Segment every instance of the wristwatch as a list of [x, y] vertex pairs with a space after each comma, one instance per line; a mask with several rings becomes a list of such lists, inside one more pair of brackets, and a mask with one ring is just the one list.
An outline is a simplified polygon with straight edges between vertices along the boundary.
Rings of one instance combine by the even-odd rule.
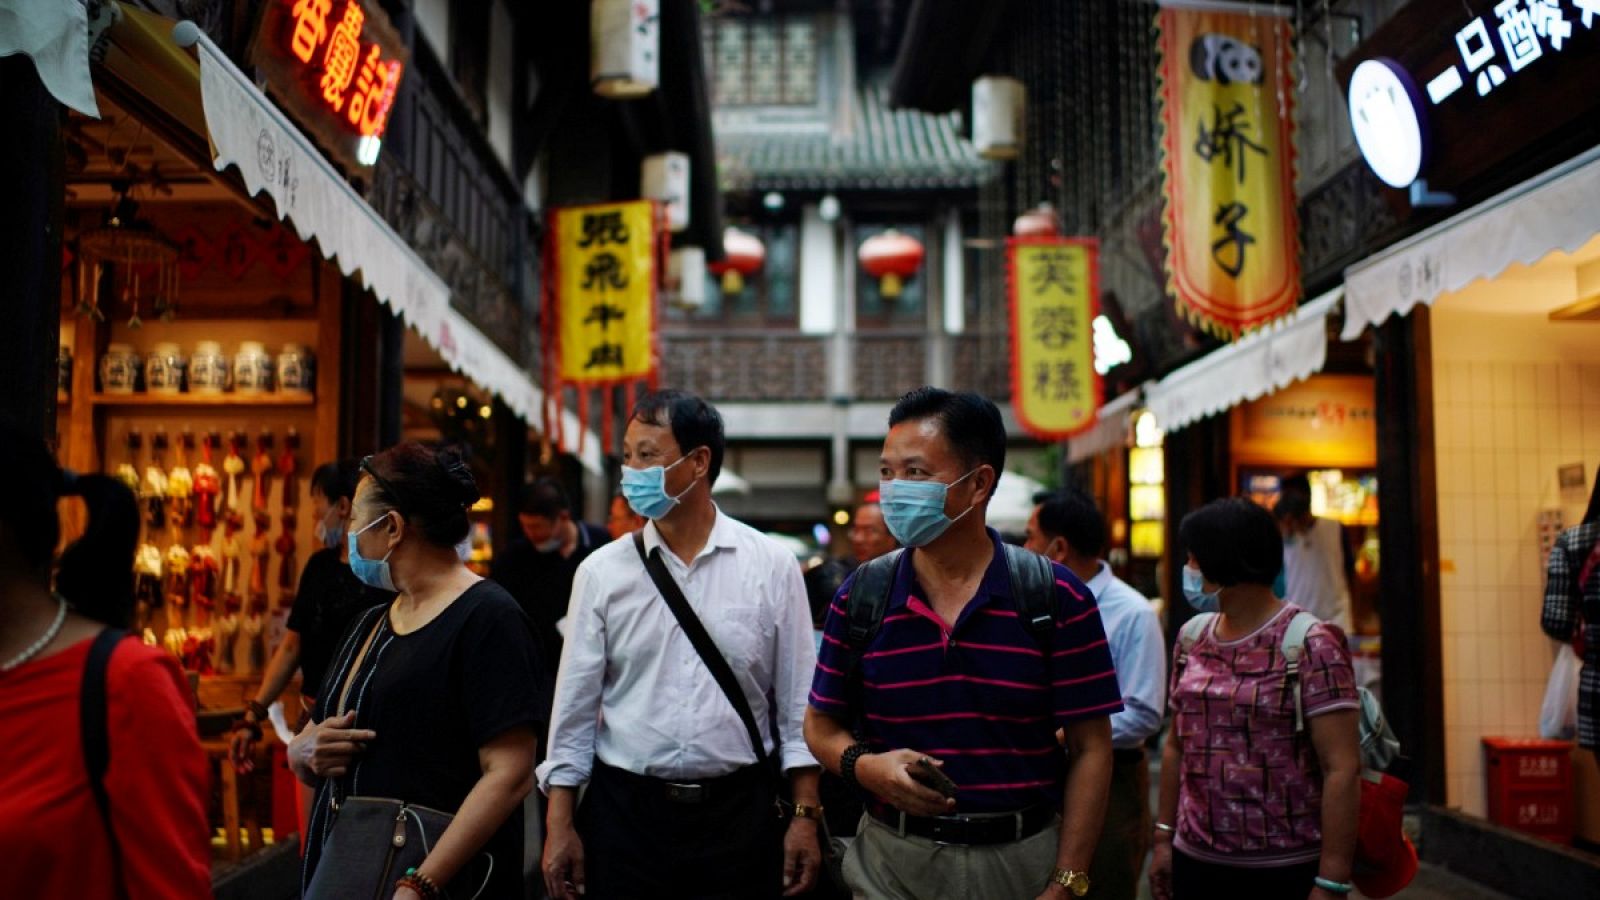
[[792, 806], [792, 815], [794, 819], [806, 819], [821, 820], [824, 809], [821, 805], [809, 805], [797, 803]]
[[1085, 872], [1057, 868], [1053, 870], [1051, 879], [1053, 883], [1058, 884], [1066, 888], [1070, 894], [1076, 897], [1083, 897], [1088, 893], [1090, 886], [1089, 878]]

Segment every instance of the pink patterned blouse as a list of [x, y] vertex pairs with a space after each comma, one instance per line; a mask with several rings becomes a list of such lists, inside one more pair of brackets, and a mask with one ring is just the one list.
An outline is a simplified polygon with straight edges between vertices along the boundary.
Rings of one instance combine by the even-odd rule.
[[[1286, 665], [1280, 645], [1297, 607], [1288, 605], [1250, 636], [1226, 642], [1215, 639], [1215, 620], [1189, 651], [1186, 665], [1182, 645], [1175, 647], [1171, 699], [1182, 754], [1175, 848], [1205, 862], [1242, 867], [1277, 867], [1315, 860], [1320, 855], [1321, 775], [1309, 732], [1294, 734], [1294, 698], [1285, 688]], [[1306, 718], [1359, 706], [1350, 657], [1343, 634], [1334, 626], [1319, 623], [1309, 630], [1300, 666], [1303, 707]]]

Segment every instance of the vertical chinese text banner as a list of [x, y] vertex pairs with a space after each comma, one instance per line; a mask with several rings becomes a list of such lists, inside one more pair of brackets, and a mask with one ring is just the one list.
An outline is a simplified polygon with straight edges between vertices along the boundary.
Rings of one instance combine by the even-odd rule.
[[1180, 0], [1164, 0], [1158, 14], [1163, 141], [1166, 260], [1168, 286], [1181, 312], [1198, 326], [1228, 340], [1291, 312], [1300, 296], [1293, 132], [1292, 31], [1286, 12], [1259, 6], [1237, 12], [1219, 11], [1215, 4], [1190, 8]]
[[1102, 383], [1094, 364], [1092, 320], [1098, 315], [1098, 244], [1091, 238], [1012, 238], [1007, 243], [1007, 267], [1012, 339], [1013, 404], [1020, 424], [1033, 436], [1044, 441], [1064, 440], [1093, 426], [1102, 402]]
[[[654, 379], [657, 365], [657, 208], [649, 200], [556, 209], [551, 251], [554, 316], [554, 345], [548, 348], [557, 361], [550, 391], [558, 394], [562, 384], [578, 388], [581, 410], [586, 407], [587, 388], [607, 389]], [[609, 392], [606, 393], [605, 425], [609, 426]]]

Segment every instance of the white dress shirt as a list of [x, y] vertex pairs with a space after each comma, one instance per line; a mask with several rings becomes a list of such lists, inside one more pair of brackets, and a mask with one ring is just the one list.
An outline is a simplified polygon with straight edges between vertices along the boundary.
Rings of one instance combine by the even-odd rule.
[[1086, 584], [1096, 599], [1123, 698], [1124, 710], [1111, 716], [1113, 746], [1118, 749], [1142, 748], [1147, 739], [1159, 731], [1165, 707], [1167, 684], [1167, 660], [1162, 630], [1151, 602], [1125, 582], [1115, 576], [1106, 562], [1100, 561], [1100, 572]]
[[1345, 551], [1342, 526], [1335, 520], [1317, 517], [1308, 531], [1285, 538], [1284, 545], [1286, 600], [1302, 608], [1324, 622], [1336, 624], [1348, 634], [1351, 630], [1350, 595], [1345, 570]]
[[[547, 760], [536, 770], [540, 788], [581, 786], [589, 780], [595, 758], [617, 769], [669, 780], [694, 781], [723, 776], [757, 761], [746, 729], [647, 574], [630, 534], [594, 552], [577, 569], [569, 611], [569, 628], [556, 685]], [[647, 553], [660, 546], [665, 565], [735, 673], [768, 749], [786, 770], [817, 765], [802, 737], [802, 723], [815, 662], [811, 618], [799, 562], [780, 544], [718, 511], [706, 546], [687, 564], [666, 547], [653, 521], [642, 529]]]

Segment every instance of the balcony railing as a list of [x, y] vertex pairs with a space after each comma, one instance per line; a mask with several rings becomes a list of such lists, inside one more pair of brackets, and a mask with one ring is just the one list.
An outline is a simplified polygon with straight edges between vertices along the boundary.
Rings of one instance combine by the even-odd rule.
[[741, 330], [723, 330], [711, 333], [669, 331], [662, 334], [662, 385], [688, 390], [718, 402], [800, 402], [825, 400], [829, 393], [828, 338], [799, 334]]

